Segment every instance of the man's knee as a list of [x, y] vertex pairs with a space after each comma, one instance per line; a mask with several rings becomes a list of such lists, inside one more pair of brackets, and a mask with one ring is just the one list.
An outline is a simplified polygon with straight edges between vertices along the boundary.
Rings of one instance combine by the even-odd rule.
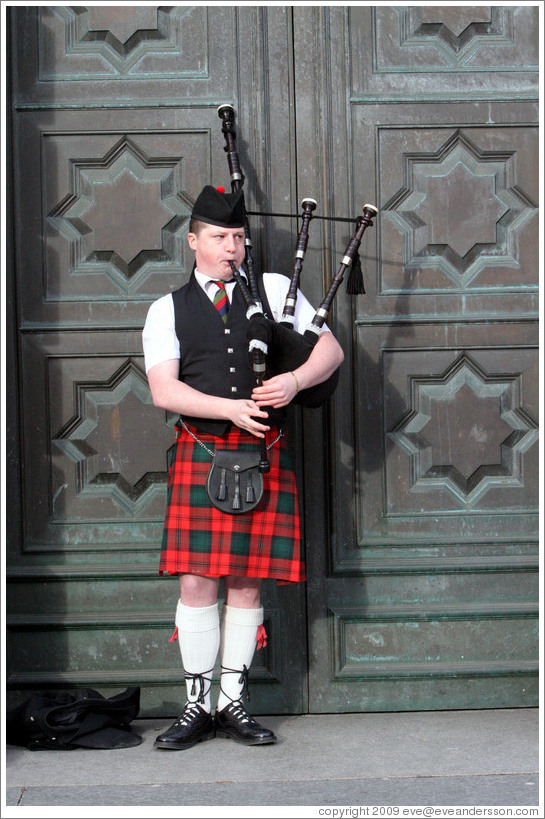
[[225, 579], [226, 599], [226, 603], [231, 606], [239, 608], [256, 608], [260, 606], [260, 589], [261, 583], [260, 579], [240, 577], [230, 577]]
[[185, 606], [202, 607], [213, 605], [217, 602], [218, 580], [214, 578], [209, 578], [198, 575], [187, 574], [180, 577], [180, 599]]

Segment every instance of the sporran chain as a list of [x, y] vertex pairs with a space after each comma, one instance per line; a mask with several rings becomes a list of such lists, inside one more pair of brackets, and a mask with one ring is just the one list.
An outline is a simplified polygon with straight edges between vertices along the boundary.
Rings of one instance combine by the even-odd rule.
[[[213, 458], [215, 453], [211, 450], [190, 430], [182, 419], [180, 419], [182, 426], [192, 439], [198, 444]], [[278, 435], [271, 443], [267, 445], [267, 451], [273, 447], [284, 435], [284, 430], [280, 429]]]

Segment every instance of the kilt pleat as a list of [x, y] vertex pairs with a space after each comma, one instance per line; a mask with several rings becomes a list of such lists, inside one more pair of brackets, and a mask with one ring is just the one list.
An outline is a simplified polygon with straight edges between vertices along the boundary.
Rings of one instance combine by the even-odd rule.
[[[262, 500], [253, 512], [234, 515], [223, 513], [211, 504], [206, 493], [206, 480], [211, 462], [210, 454], [194, 440], [185, 429], [180, 428], [168, 476], [167, 507], [163, 535], [159, 573], [177, 574], [188, 573], [211, 577], [233, 575], [275, 579], [281, 583], [305, 581], [305, 563], [301, 538], [298, 499], [294, 473], [285, 438], [281, 439], [267, 451], [271, 470], [264, 475], [265, 488]], [[198, 437], [212, 452], [216, 449], [255, 449], [260, 447], [255, 437], [234, 426], [226, 438], [198, 432]], [[275, 428], [267, 434], [267, 443], [273, 441], [277, 434]]]

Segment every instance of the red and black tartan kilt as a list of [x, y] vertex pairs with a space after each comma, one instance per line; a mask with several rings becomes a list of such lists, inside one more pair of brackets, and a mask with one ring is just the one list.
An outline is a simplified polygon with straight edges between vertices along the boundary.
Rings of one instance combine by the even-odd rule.
[[[268, 450], [270, 471], [264, 474], [265, 489], [262, 500], [253, 512], [234, 515], [223, 513], [211, 504], [206, 493], [206, 480], [211, 462], [211, 455], [181, 427], [169, 472], [167, 504], [159, 573], [177, 574], [190, 573], [210, 577], [219, 577], [233, 575], [275, 579], [281, 583], [305, 581], [305, 563], [301, 538], [297, 492], [291, 458], [285, 439], [281, 439]], [[198, 438], [213, 452], [215, 448], [230, 449], [260, 447], [255, 437], [234, 425], [226, 438], [219, 438], [211, 434], [199, 433]], [[276, 437], [277, 433], [274, 427], [267, 435], [268, 444]]]

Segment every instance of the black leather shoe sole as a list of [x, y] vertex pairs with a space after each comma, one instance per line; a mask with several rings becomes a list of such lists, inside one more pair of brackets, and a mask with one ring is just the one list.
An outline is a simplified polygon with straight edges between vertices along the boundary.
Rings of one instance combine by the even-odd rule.
[[162, 741], [158, 739], [154, 741], [154, 747], [169, 750], [183, 750], [191, 748], [198, 743], [213, 739], [217, 733], [212, 729], [209, 731], [205, 732], [200, 736], [183, 741], [169, 740], [171, 741]]
[[216, 730], [216, 736], [231, 739], [241, 744], [248, 745], [274, 744], [278, 741], [275, 735], [270, 736], [254, 737], [247, 737], [241, 736], [235, 733], [231, 733], [221, 728], [217, 727]]

